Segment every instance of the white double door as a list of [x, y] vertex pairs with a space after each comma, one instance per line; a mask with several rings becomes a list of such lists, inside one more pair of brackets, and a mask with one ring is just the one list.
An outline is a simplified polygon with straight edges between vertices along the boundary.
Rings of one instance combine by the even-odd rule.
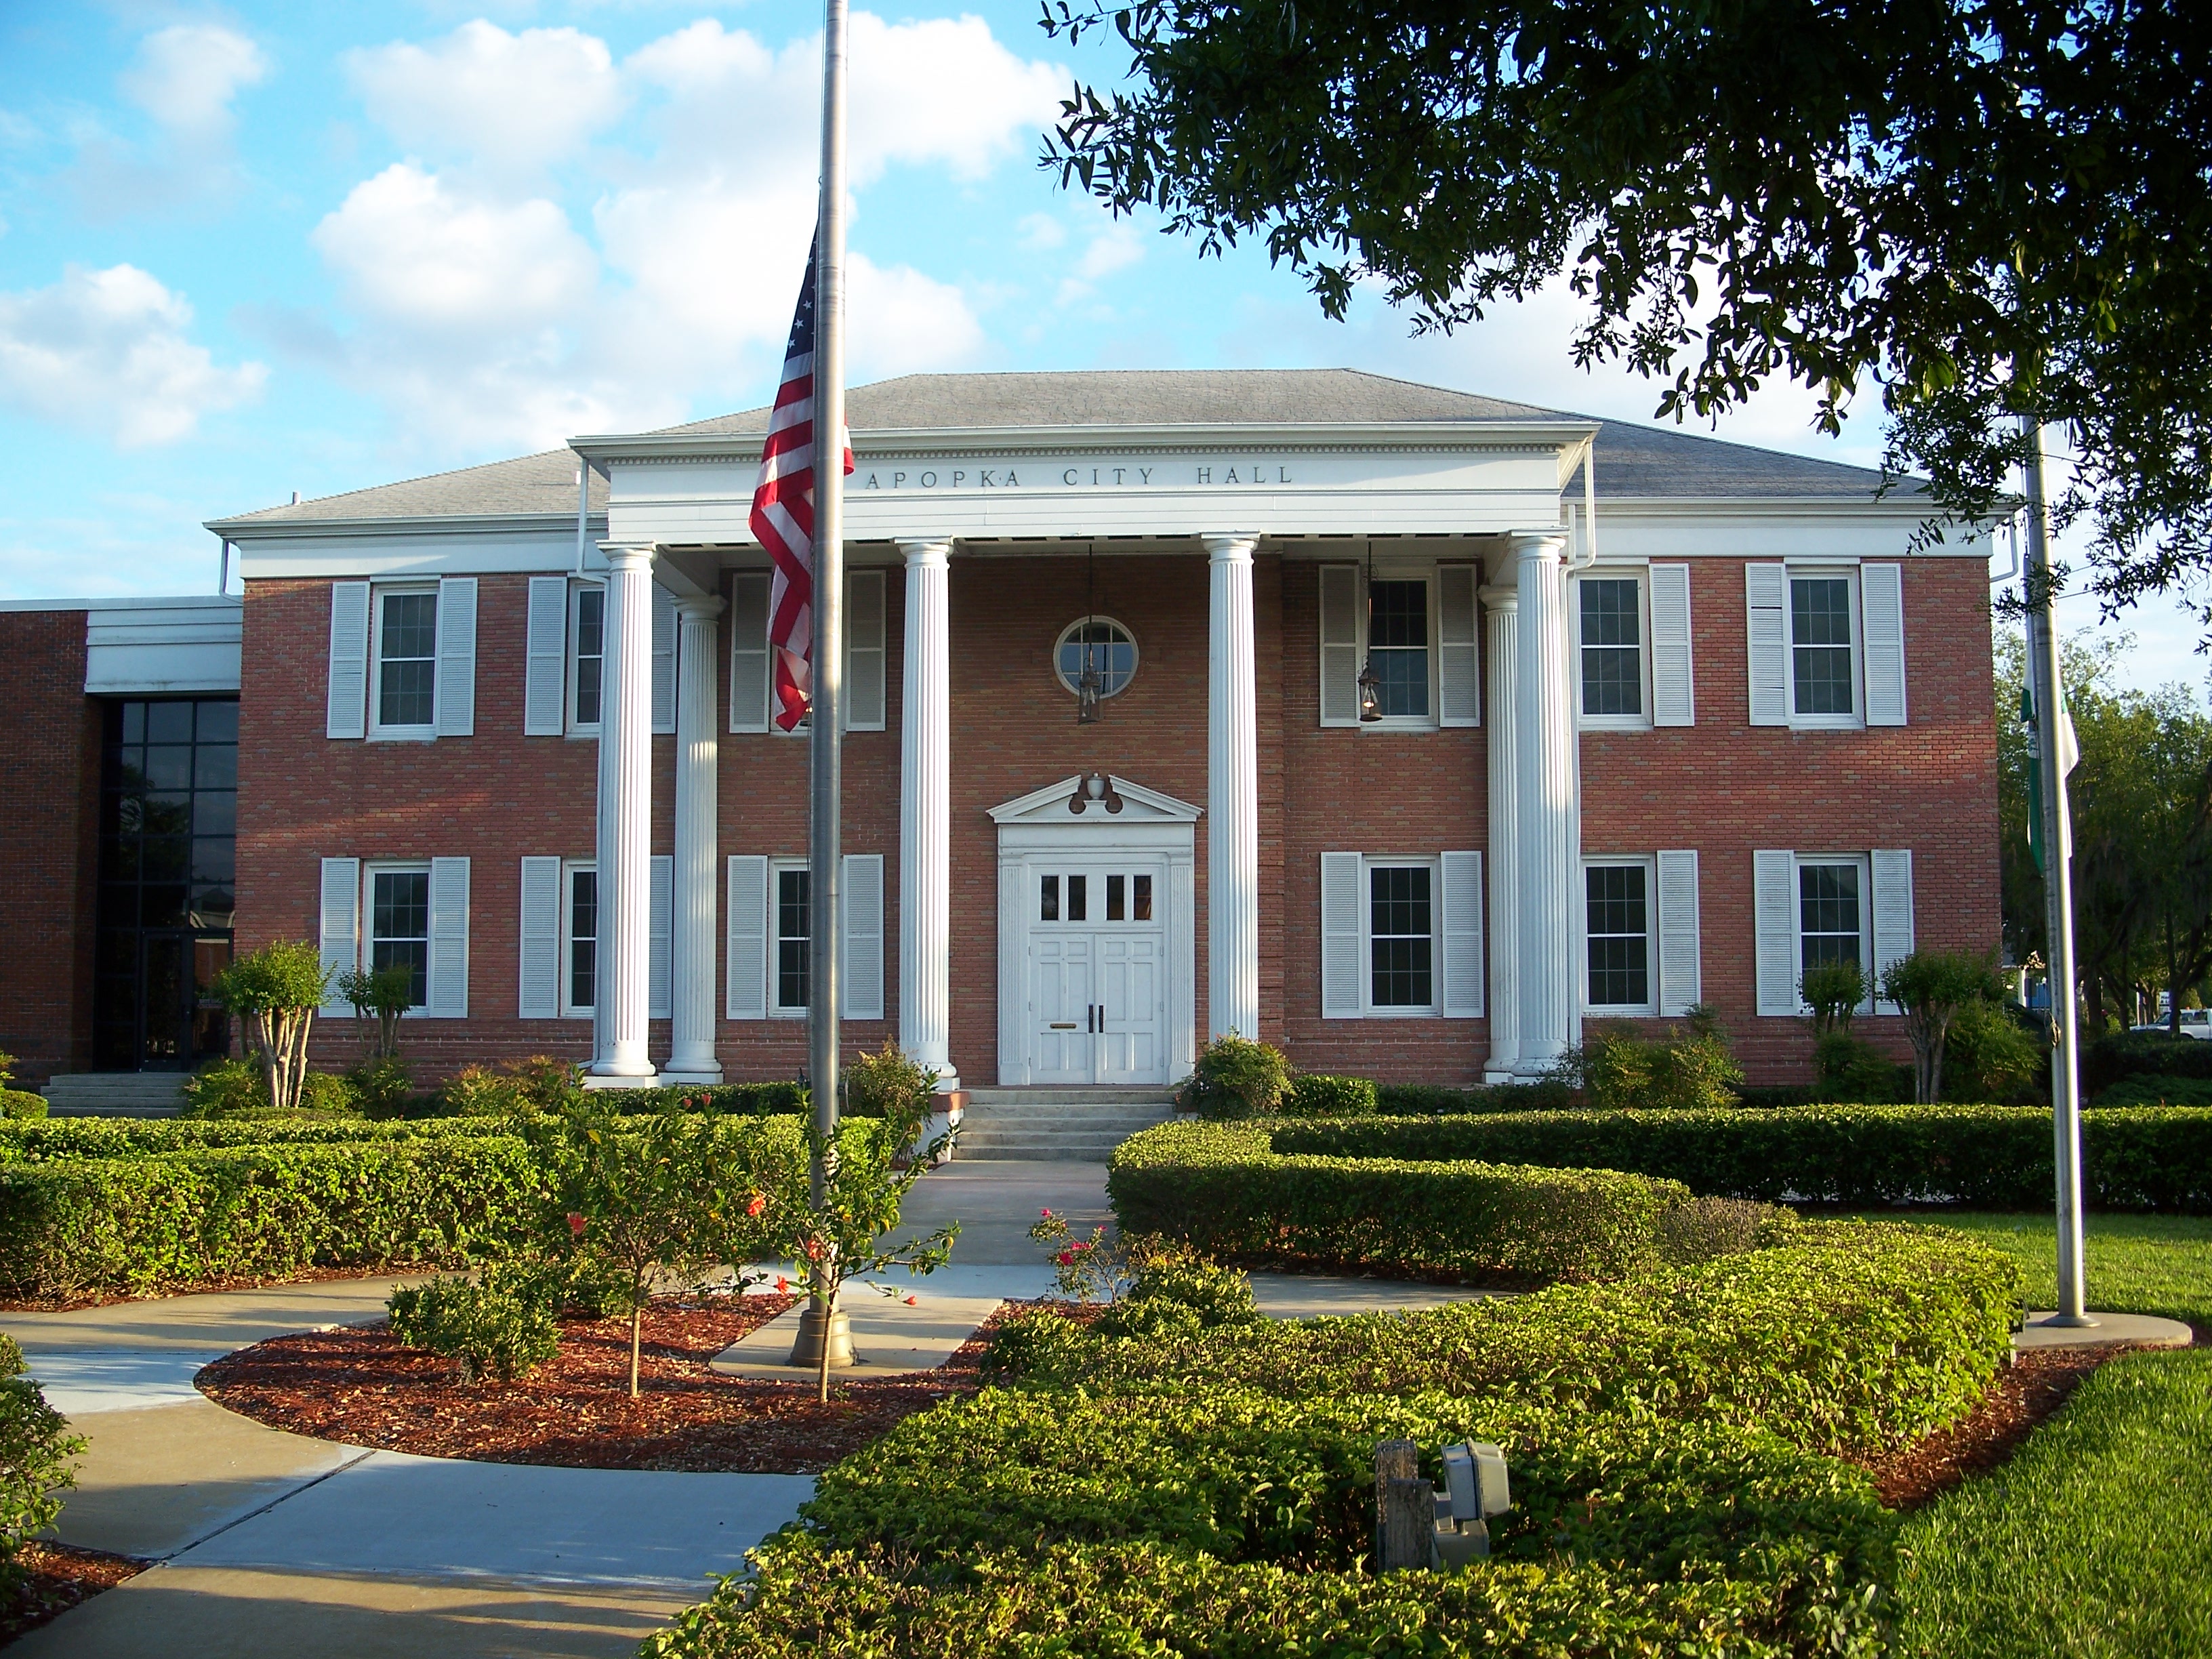
[[1163, 1085], [1167, 1078], [1166, 864], [1141, 859], [1059, 860], [1030, 859], [1027, 878], [1029, 982], [1031, 1024], [1030, 1080], [1036, 1084]]

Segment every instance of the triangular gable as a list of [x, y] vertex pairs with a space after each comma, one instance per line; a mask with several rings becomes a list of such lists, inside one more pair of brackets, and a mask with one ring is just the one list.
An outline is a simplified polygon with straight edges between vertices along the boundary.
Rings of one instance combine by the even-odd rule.
[[1108, 775], [1112, 791], [1121, 799], [1122, 811], [1110, 814], [1102, 801], [1087, 799], [1082, 812], [1071, 811], [1068, 804], [1086, 775], [1073, 775], [991, 809], [988, 815], [1000, 825], [1017, 824], [1069, 826], [1139, 823], [1194, 823], [1201, 815], [1201, 809], [1176, 798], [1140, 786], [1118, 775]]

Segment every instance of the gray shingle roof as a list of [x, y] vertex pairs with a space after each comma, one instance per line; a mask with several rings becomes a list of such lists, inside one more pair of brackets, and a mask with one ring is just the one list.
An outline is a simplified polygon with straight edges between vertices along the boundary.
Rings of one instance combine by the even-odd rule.
[[[1593, 418], [1349, 369], [1233, 370], [1133, 370], [908, 375], [849, 390], [848, 419], [854, 431], [957, 428], [1333, 422], [1494, 422]], [[1596, 486], [1602, 499], [1871, 499], [1880, 475], [1869, 470], [1718, 441], [1691, 431], [1600, 420]], [[574, 453], [562, 449], [214, 520], [212, 529], [354, 519], [528, 514], [574, 516], [576, 497]], [[765, 432], [769, 410], [763, 407], [659, 430], [648, 435], [673, 438], [733, 436]], [[590, 477], [592, 509], [605, 510], [606, 486], [596, 472]]]

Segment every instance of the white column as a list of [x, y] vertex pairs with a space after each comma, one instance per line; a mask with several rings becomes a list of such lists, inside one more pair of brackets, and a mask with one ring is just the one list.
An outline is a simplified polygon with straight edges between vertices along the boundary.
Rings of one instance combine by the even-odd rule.
[[605, 599], [597, 864], [599, 902], [597, 1055], [590, 1073], [601, 1079], [652, 1080], [655, 1073], [647, 1052], [651, 793], [651, 707], [653, 549], [603, 543], [609, 566]]
[[906, 569], [899, 881], [899, 1025], [901, 1046], [912, 1060], [937, 1070], [940, 1093], [961, 1086], [949, 1052], [950, 882], [949, 540], [910, 540], [901, 543]]
[[717, 617], [724, 607], [719, 596], [684, 596], [676, 600], [678, 617], [675, 806], [672, 872], [672, 1042], [664, 1075], [675, 1082], [719, 1083], [723, 1078], [715, 1051], [715, 949], [717, 929], [717, 789], [718, 750], [716, 679], [719, 661]]
[[1575, 979], [1580, 830], [1577, 762], [1570, 678], [1564, 531], [1515, 532], [1511, 542], [1516, 575], [1516, 675], [1514, 712], [1519, 909], [1517, 1068], [1524, 1074], [1542, 1071], [1579, 1040], [1579, 1002]]
[[1248, 535], [1209, 535], [1203, 538], [1210, 559], [1209, 770], [1209, 1036], [1235, 1033], [1256, 1041], [1259, 1030], [1256, 699], [1251, 562], [1257, 538]]
[[1519, 1054], [1520, 896], [1519, 818], [1516, 762], [1517, 587], [1493, 584], [1481, 589], [1486, 626], [1487, 708], [1485, 712], [1487, 760], [1487, 882], [1489, 895], [1490, 1050], [1485, 1076], [1490, 1080], [1510, 1080]]

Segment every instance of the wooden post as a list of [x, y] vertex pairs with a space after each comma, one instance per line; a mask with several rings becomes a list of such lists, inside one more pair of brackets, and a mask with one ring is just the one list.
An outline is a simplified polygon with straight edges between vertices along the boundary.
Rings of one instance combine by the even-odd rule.
[[1376, 1451], [1376, 1570], [1378, 1573], [1425, 1568], [1428, 1564], [1434, 1524], [1434, 1501], [1431, 1483], [1418, 1479], [1418, 1447], [1410, 1439], [1379, 1442]]

